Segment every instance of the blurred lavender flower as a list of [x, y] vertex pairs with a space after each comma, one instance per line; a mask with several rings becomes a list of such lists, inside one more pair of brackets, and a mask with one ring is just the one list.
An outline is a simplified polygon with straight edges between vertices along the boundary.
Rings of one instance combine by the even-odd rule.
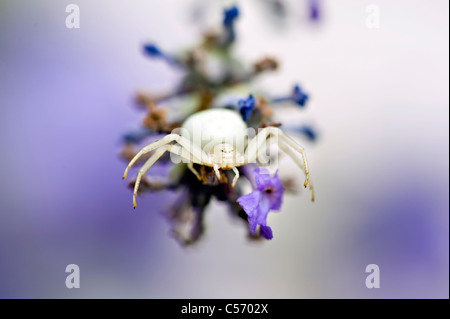
[[159, 57], [163, 55], [157, 46], [153, 44], [149, 44], [144, 46], [144, 52], [149, 55], [153, 57]]
[[224, 18], [223, 23], [224, 27], [228, 29], [233, 27], [233, 24], [239, 14], [239, 11], [237, 7], [235, 6], [232, 7], [224, 10]]
[[281, 206], [283, 193], [283, 186], [276, 172], [272, 178], [267, 169], [263, 168], [254, 169], [254, 173], [256, 185], [256, 190], [249, 194], [242, 196], [237, 199], [237, 202], [241, 205], [248, 216], [248, 220], [250, 225], [250, 230], [253, 235], [255, 233], [257, 225], [260, 225], [260, 235], [266, 239], [272, 239], [273, 237], [271, 228], [266, 225], [267, 216], [270, 210], [279, 210]]
[[[286, 22], [286, 20], [293, 19], [297, 20], [298, 18], [307, 19], [311, 23], [315, 23], [320, 22], [321, 18], [321, 6], [319, 0], [292, 1], [286, 0], [266, 0], [257, 2], [265, 6], [267, 13], [271, 15], [279, 25]], [[299, 12], [305, 12], [306, 9], [306, 14], [298, 15]]]
[[237, 7], [233, 6], [229, 8], [224, 10], [224, 14], [223, 25], [225, 29], [226, 33], [226, 37], [225, 44], [229, 44], [235, 40], [235, 34], [234, 25], [235, 21], [239, 15], [239, 11]]
[[311, 141], [315, 141], [317, 137], [317, 133], [315, 131], [312, 127], [308, 126], [304, 125], [306, 126], [302, 126], [298, 128], [297, 127], [297, 131], [305, 136]]
[[241, 114], [244, 121], [247, 121], [255, 106], [255, 99], [254, 99], [252, 94], [250, 94], [248, 98], [239, 100], [238, 103], [239, 110]]
[[305, 104], [308, 98], [308, 95], [304, 93], [298, 85], [297, 84], [294, 88], [294, 90], [292, 96], [292, 100], [297, 104], [300, 106], [305, 106]]
[[291, 94], [291, 95], [284, 97], [276, 98], [271, 101], [272, 103], [289, 102], [289, 101], [294, 103], [300, 106], [300, 107], [304, 107], [308, 99], [308, 95], [303, 92], [299, 85], [295, 85]]
[[152, 44], [148, 44], [143, 46], [144, 53], [151, 57], [160, 58], [164, 60], [168, 63], [172, 65], [179, 65], [178, 61], [169, 55], [161, 51], [156, 45]]
[[320, 13], [321, 12], [320, 9], [319, 0], [308, 0], [309, 8], [309, 19], [312, 21], [319, 21], [321, 16]]

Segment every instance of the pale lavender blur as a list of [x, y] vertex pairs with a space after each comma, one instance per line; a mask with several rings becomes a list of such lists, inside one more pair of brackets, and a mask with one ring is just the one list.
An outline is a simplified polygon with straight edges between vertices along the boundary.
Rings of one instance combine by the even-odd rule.
[[[133, 107], [133, 94], [140, 88], [159, 91], [172, 88], [180, 74], [163, 63], [142, 57], [140, 45], [149, 39], [172, 52], [195, 42], [202, 28], [192, 23], [190, 14], [194, 1], [73, 1], [81, 8], [81, 29], [65, 28], [65, 6], [71, 2], [44, 0], [37, 3], [22, 0], [0, 2], [0, 134], [2, 187], [0, 194], [0, 298], [76, 298], [80, 297], [193, 298], [449, 298], [449, 186], [448, 1], [377, 1], [381, 12], [380, 29], [366, 28], [366, 1], [321, 1], [321, 22], [312, 24], [301, 18], [304, 8], [290, 0], [291, 8], [299, 12], [299, 21], [290, 19], [286, 28], [271, 27], [256, 1], [242, 1], [236, 53], [247, 62], [268, 54], [281, 61], [279, 72], [262, 77], [254, 86], [280, 95], [297, 82], [312, 96], [305, 112], [289, 108], [279, 117], [288, 125], [296, 121], [313, 123], [321, 131], [316, 145], [302, 141], [308, 153], [318, 201], [311, 205], [306, 194], [286, 196], [282, 213], [269, 215], [268, 223], [274, 231], [274, 241], [249, 244], [241, 222], [230, 217], [221, 203], [213, 203], [206, 216], [207, 233], [197, 247], [183, 249], [169, 236], [169, 226], [159, 212], [169, 205], [174, 196], [147, 195], [139, 198], [137, 211], [132, 210], [131, 193], [121, 178], [125, 164], [118, 157], [121, 134], [139, 123], [142, 114]], [[65, 266], [74, 263], [81, 268], [81, 288], [69, 290], [65, 285]], [[381, 289], [365, 288], [365, 266], [374, 263], [381, 269]], [[220, 23], [220, 6], [209, 6], [200, 26]], [[301, 173], [288, 160], [280, 169], [280, 176]]]

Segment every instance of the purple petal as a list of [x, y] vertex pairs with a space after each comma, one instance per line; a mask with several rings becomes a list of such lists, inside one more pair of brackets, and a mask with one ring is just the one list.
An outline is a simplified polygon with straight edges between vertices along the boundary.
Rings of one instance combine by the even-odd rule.
[[270, 204], [271, 206], [270, 199], [266, 197], [268, 196], [262, 196], [260, 201], [259, 204], [256, 217], [257, 224], [258, 224], [265, 227], [266, 223], [267, 216], [270, 210]]
[[270, 207], [271, 210], [279, 210], [281, 207], [282, 201], [282, 197], [284, 192], [282, 183], [278, 177], [277, 173], [275, 173], [271, 180], [271, 188], [272, 190], [270, 194], [266, 193], [265, 192], [265, 196], [269, 197]]
[[237, 201], [244, 210], [248, 216], [248, 220], [250, 228], [251, 233], [254, 234], [256, 230], [256, 227], [258, 223], [258, 218], [259, 214], [258, 214], [261, 197], [261, 192], [257, 190], [250, 193], [242, 196], [237, 199]]
[[282, 191], [281, 194], [279, 194], [273, 193], [271, 197], [270, 204], [270, 209], [273, 210], [277, 211], [280, 210], [282, 203]]
[[261, 197], [261, 192], [259, 191], [253, 191], [253, 192], [246, 195], [244, 195], [238, 198], [237, 201], [241, 207], [242, 207], [249, 217], [256, 215]]
[[254, 217], [248, 217], [248, 220], [251, 233], [253, 236], [255, 233], [257, 224], [256, 217], [257, 216], [252, 216]]
[[254, 234], [256, 230], [257, 225], [260, 225], [260, 235], [268, 240], [273, 238], [271, 227], [266, 226], [267, 221], [266, 221], [268, 213], [272, 210], [279, 210], [282, 202], [283, 186], [278, 176], [277, 171], [271, 178], [269, 171], [264, 168], [254, 169], [254, 175], [257, 187], [257, 189], [251, 193], [238, 198], [237, 201], [247, 214], [251, 233]]
[[261, 237], [266, 238], [264, 239], [271, 240], [273, 238], [273, 234], [271, 228], [268, 226], [261, 226], [260, 229], [260, 233]]
[[271, 179], [269, 171], [265, 168], [258, 168], [254, 170], [254, 176], [257, 188], [260, 191], [268, 187], [270, 187], [270, 181]]

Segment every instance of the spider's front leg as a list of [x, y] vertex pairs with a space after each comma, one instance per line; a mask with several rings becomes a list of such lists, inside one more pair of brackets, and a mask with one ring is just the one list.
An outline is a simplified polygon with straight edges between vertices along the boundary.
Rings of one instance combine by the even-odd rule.
[[[298, 144], [292, 139], [283, 133], [279, 128], [273, 127], [266, 127], [259, 132], [249, 143], [246, 149], [245, 153], [245, 157], [246, 163], [254, 162], [257, 158], [261, 150], [265, 145], [266, 141], [271, 135], [277, 138], [280, 143], [278, 143], [284, 147], [289, 147], [293, 149], [297, 152], [301, 154], [303, 161], [303, 165], [298, 166], [304, 171], [305, 177], [304, 187], [307, 187], [309, 183], [309, 170], [305, 152], [303, 147]], [[288, 156], [290, 156], [298, 165], [298, 160], [296, 156], [294, 156], [293, 152], [286, 152]], [[271, 144], [277, 140], [270, 139]]]
[[172, 145], [165, 145], [155, 151], [140, 169], [137, 176], [134, 187], [133, 194], [133, 208], [136, 208], [136, 198], [140, 183], [142, 177], [153, 164], [162, 156], [165, 152], [170, 150]]
[[[137, 176], [133, 193], [133, 207], [136, 208], [136, 197], [140, 182], [142, 177], [153, 164], [167, 151], [171, 152], [180, 156], [189, 162], [188, 167], [197, 177], [199, 176], [191, 164], [196, 163], [203, 164], [205, 160], [208, 164], [212, 160], [197, 146], [184, 137], [177, 134], [169, 134], [163, 138], [143, 148], [129, 163], [124, 173], [123, 178], [125, 178], [129, 169], [142, 155], [152, 151], [152, 150], [157, 149], [140, 169]], [[174, 144], [167, 145], [174, 141], [181, 145]]]
[[[142, 177], [155, 162], [167, 151], [176, 154], [189, 161], [191, 160], [192, 154], [188, 152], [189, 151], [184, 148], [177, 145], [163, 145], [154, 152], [141, 168], [139, 171], [135, 182], [133, 194], [133, 207], [136, 208], [136, 198], [140, 183]], [[198, 177], [200, 177], [193, 167], [193, 163], [188, 161], [188, 168]], [[195, 162], [198, 163], [198, 161]]]
[[128, 171], [141, 156], [150, 152], [155, 149], [159, 147], [167, 144], [175, 140], [180, 136], [176, 134], [170, 134], [168, 135], [167, 135], [161, 139], [154, 142], [142, 148], [134, 157], [129, 163], [126, 168], [123, 174], [122, 178], [125, 179], [127, 176]]
[[[297, 165], [297, 166], [304, 170], [303, 162], [300, 160], [292, 150], [291, 148], [287, 146], [284, 142], [282, 142], [278, 145], [281, 150], [283, 150]], [[310, 198], [313, 203], [315, 199], [314, 188], [311, 179], [309, 179], [308, 186], [311, 195]]]
[[127, 175], [128, 171], [141, 156], [152, 151], [157, 148], [170, 143], [174, 141], [178, 143], [182, 146], [192, 155], [192, 159], [190, 161], [202, 162], [203, 159], [207, 162], [210, 161], [209, 156], [200, 148], [181, 135], [175, 134], [170, 134], [148, 145], [141, 149], [129, 163], [125, 170], [122, 178], [125, 179]]

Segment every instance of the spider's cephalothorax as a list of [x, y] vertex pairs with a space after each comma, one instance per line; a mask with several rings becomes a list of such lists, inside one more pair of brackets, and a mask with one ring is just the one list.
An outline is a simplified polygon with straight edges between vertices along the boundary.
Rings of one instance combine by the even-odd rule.
[[[188, 167], [200, 181], [200, 176], [193, 166], [194, 163], [211, 167], [213, 168], [219, 181], [222, 177], [218, 169], [231, 170], [236, 174], [231, 185], [234, 187], [239, 177], [237, 167], [249, 163], [254, 163], [267, 145], [276, 142], [279, 148], [285, 152], [305, 173], [304, 187], [309, 186], [312, 193], [312, 187], [309, 181], [309, 170], [304, 149], [293, 140], [276, 127], [266, 127], [260, 130], [257, 135], [248, 141], [248, 127], [237, 112], [228, 109], [216, 108], [196, 113], [187, 118], [180, 130], [179, 134], [172, 133], [142, 148], [129, 163], [123, 175], [125, 179], [130, 167], [144, 154], [156, 150], [138, 172], [133, 194], [133, 206], [136, 207], [136, 197], [141, 178], [152, 165], [167, 151], [178, 155], [188, 163]], [[301, 154], [302, 160], [297, 156]]]

